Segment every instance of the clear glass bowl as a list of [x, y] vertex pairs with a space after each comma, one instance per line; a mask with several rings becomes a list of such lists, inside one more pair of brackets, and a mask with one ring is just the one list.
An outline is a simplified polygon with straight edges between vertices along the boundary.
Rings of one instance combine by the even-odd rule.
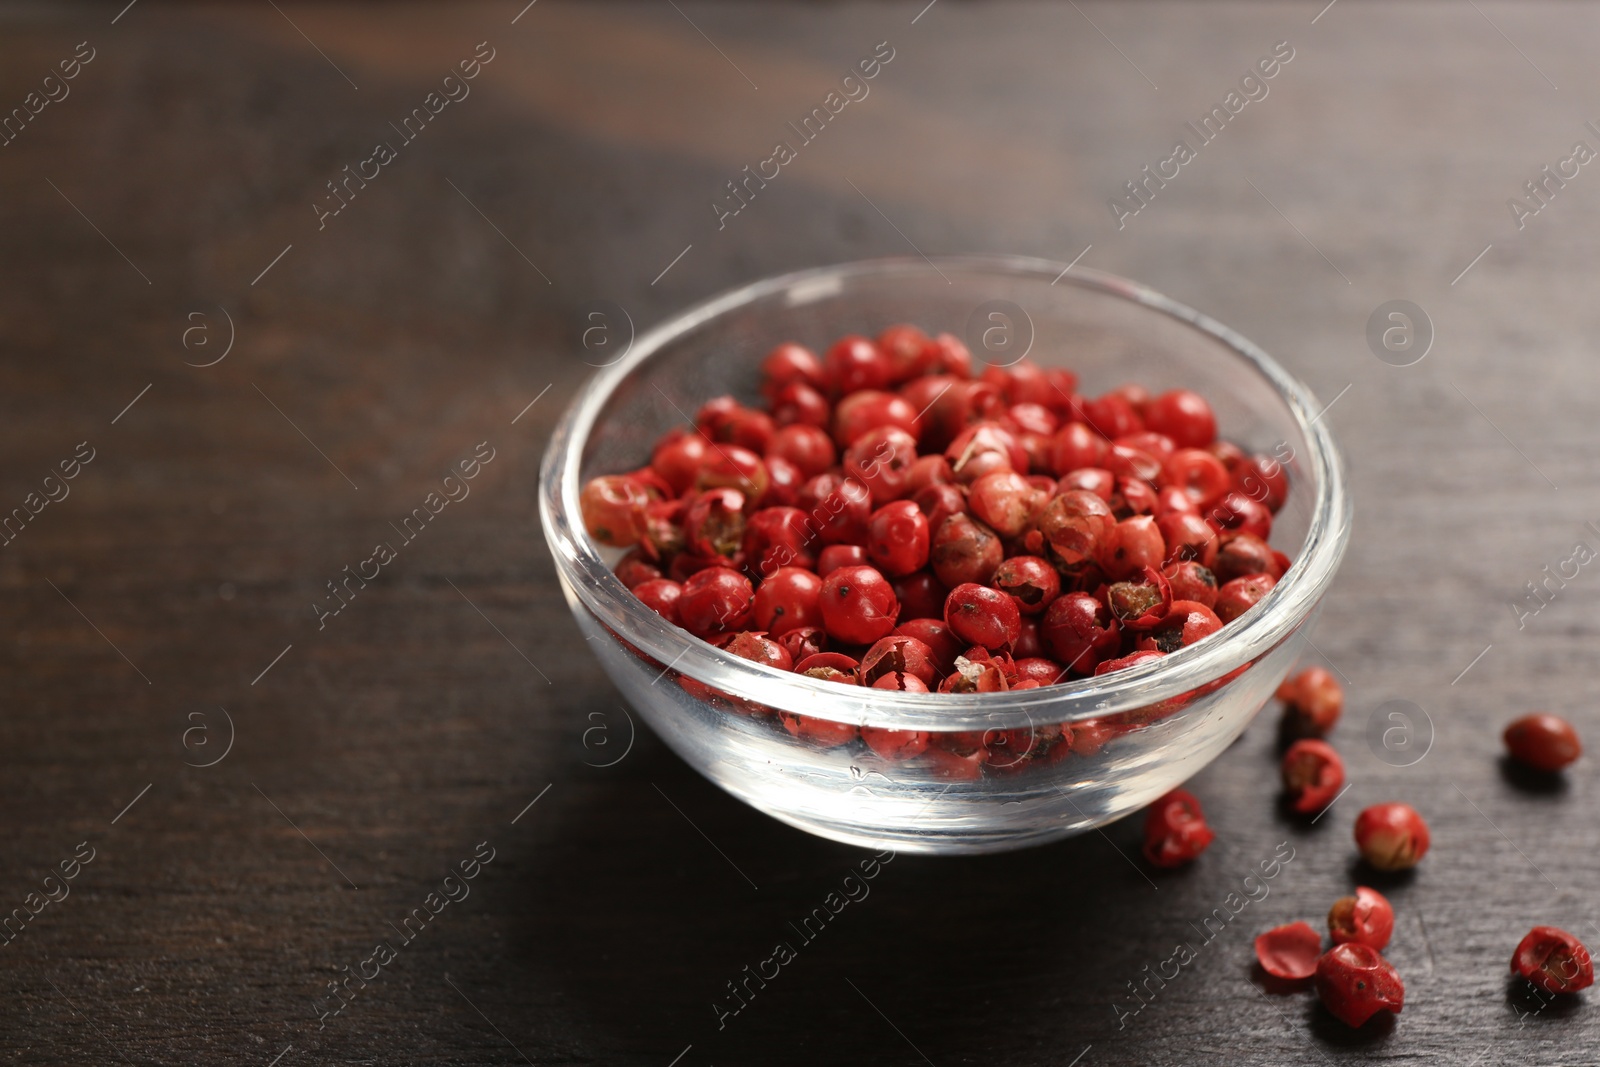
[[[831, 839], [931, 854], [996, 851], [1037, 844], [1099, 826], [1137, 810], [1202, 769], [1243, 731], [1299, 657], [1347, 543], [1351, 516], [1341, 458], [1308, 390], [1249, 341], [1207, 317], [1127, 280], [1046, 261], [1009, 256], [881, 259], [805, 271], [758, 282], [690, 308], [637, 338], [627, 356], [598, 372], [563, 416], [542, 463], [540, 498], [542, 522], [570, 609], [611, 679], [662, 739], [693, 767], [735, 796], [785, 822]], [[660, 433], [684, 423], [705, 399], [728, 392], [755, 404], [760, 359], [778, 342], [792, 339], [819, 351], [843, 333], [873, 334], [897, 321], [971, 338], [975, 358], [1013, 363], [1027, 341], [1032, 362], [1075, 370], [1088, 396], [1128, 382], [1199, 390], [1213, 403], [1222, 435], [1250, 450], [1280, 455], [1291, 474], [1290, 498], [1275, 520], [1272, 542], [1295, 561], [1267, 598], [1218, 634], [1158, 660], [1109, 675], [1034, 690], [962, 695], [889, 692], [810, 679], [736, 658], [670, 624], [635, 599], [608, 568], [617, 554], [590, 541], [579, 518], [579, 491], [587, 477], [642, 467]], [[882, 760], [858, 739], [829, 749], [789, 735], [780, 713], [861, 726], [946, 733], [1011, 729], [1033, 755], [983, 766], [926, 755], [900, 763]]]

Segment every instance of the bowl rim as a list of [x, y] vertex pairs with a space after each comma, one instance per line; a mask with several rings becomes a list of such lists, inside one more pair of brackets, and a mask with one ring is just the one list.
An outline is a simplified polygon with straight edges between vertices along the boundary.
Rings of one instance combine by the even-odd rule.
[[[1261, 657], [1296, 631], [1308, 618], [1331, 583], [1348, 542], [1352, 512], [1342, 455], [1309, 389], [1251, 341], [1212, 318], [1136, 282], [1104, 272], [1039, 258], [1013, 255], [971, 254], [928, 257], [892, 257], [847, 262], [786, 273], [733, 288], [670, 316], [637, 337], [625, 357], [600, 369], [580, 390], [558, 422], [541, 463], [539, 497], [541, 524], [570, 601], [573, 595], [610, 630], [665, 667], [734, 696], [828, 720], [899, 729], [1023, 728], [1038, 722], [1068, 722], [1126, 712], [1182, 696]], [[1031, 690], [965, 694], [913, 693], [845, 686], [760, 665], [732, 655], [670, 623], [642, 603], [616, 578], [583, 528], [569, 520], [579, 514], [580, 469], [585, 443], [605, 402], [631, 372], [667, 345], [718, 316], [787, 292], [793, 306], [837, 295], [850, 280], [867, 276], [943, 276], [940, 268], [1062, 283], [1122, 299], [1174, 319], [1216, 340], [1264, 378], [1287, 408], [1308, 447], [1304, 460], [1315, 494], [1306, 536], [1292, 567], [1262, 601], [1225, 628], [1223, 640], [1205, 640], [1154, 661], [1103, 675]]]

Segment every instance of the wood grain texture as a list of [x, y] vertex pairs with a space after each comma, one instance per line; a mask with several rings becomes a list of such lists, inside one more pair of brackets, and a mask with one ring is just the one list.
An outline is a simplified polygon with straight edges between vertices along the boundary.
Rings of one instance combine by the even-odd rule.
[[[1600, 1021], [1582, 1001], [1520, 1019], [1505, 963], [1526, 927], [1548, 921], [1600, 940], [1595, 780], [1586, 762], [1555, 792], [1527, 789], [1498, 764], [1498, 727], [1530, 706], [1564, 712], [1589, 734], [1597, 578], [1588, 567], [1522, 628], [1511, 605], [1599, 521], [1592, 278], [1600, 179], [1583, 168], [1519, 231], [1505, 201], [1593, 132], [1595, 8], [1544, 3], [1142, 4], [633, 5], [460, 6], [132, 6], [16, 7], [0, 14], [0, 106], [14, 107], [86, 39], [95, 59], [0, 152], [0, 511], [20, 504], [84, 440], [96, 457], [1, 553], [0, 914], [18, 906], [84, 841], [95, 857], [0, 953], [0, 1053], [15, 1063], [796, 1064], [1600, 1063]], [[1354, 478], [1357, 533], [1314, 640], [1349, 683], [1350, 707], [1336, 734], [1354, 786], [1315, 828], [1286, 821], [1275, 808], [1275, 742], [1266, 718], [1194, 783], [1221, 835], [1201, 864], [1152, 881], [1134, 863], [1134, 825], [1007, 857], [898, 860], [722, 1029], [711, 1005], [842, 878], [859, 854], [788, 829], [719, 793], [642, 731], [625, 759], [618, 700], [568, 619], [534, 513], [536, 466], [554, 418], [588, 373], [577, 338], [596, 299], [619, 302], [639, 325], [755, 276], [911, 248], [928, 252], [1013, 251], [1072, 260], [1144, 280], [1256, 339], [1327, 399]], [[1401, 913], [1391, 957], [1407, 979], [1407, 1009], [1391, 1028], [1351, 1035], [1303, 995], [1268, 995], [1252, 979], [1250, 937], [1269, 924], [1319, 917], [1353, 879], [1350, 821], [1363, 804], [1411, 800], [1431, 819], [1435, 848], [1416, 875], [1386, 886]], [[721, 231], [710, 203], [881, 40], [896, 49], [873, 88]], [[1106, 203], [1282, 40], [1295, 58], [1120, 231]], [[478, 79], [320, 230], [311, 205], [483, 40], [496, 51]], [[311, 607], [482, 441], [496, 451], [478, 479], [322, 630]], [[483, 843], [495, 858], [341, 1013], [318, 1028], [315, 1001]], [[1134, 1016], [1113, 1006], [1284, 840], [1296, 855], [1270, 888]], [[1424, 306], [1437, 335], [1427, 359], [1396, 369], [1368, 351], [1368, 315], [1399, 297]], [[1432, 750], [1409, 768], [1382, 763], [1364, 740], [1373, 711], [1402, 698], [1432, 718]], [[614, 747], [583, 740], [602, 713]]]

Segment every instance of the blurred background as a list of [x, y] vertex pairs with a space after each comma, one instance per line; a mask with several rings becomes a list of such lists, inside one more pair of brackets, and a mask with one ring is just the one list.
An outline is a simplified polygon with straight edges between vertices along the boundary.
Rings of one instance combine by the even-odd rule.
[[[1502, 723], [1538, 707], [1589, 726], [1595, 592], [1587, 569], [1536, 601], [1530, 593], [1581, 542], [1600, 547], [1593, 357], [1597, 186], [1576, 145], [1600, 149], [1600, 8], [1543, 2], [819, 3], [168, 4], [0, 5], [0, 512], [23, 507], [0, 546], [0, 915], [27, 908], [0, 945], [0, 1049], [14, 1063], [1002, 1063], [1577, 1062], [1594, 1054], [1600, 1025], [1579, 1001], [1533, 1010], [1506, 981], [1513, 938], [1538, 921], [1596, 937], [1594, 779], [1582, 763], [1558, 790], [1528, 790], [1498, 764]], [[1308, 828], [1278, 813], [1271, 714], [1194, 782], [1220, 838], [1201, 865], [1154, 881], [1133, 863], [1138, 828], [1126, 824], [1044, 849], [984, 859], [895, 858], [862, 901], [731, 1019], [712, 1008], [861, 857], [777, 824], [697, 778], [629, 718], [565, 613], [533, 507], [537, 465], [554, 419], [592, 372], [591, 313], [625, 331], [740, 283], [791, 269], [877, 255], [1025, 253], [1134, 277], [1242, 331], [1312, 386], [1347, 453], [1357, 509], [1355, 538], [1314, 640], [1349, 695], [1338, 742], [1354, 785], [1340, 815]], [[1252, 968], [1253, 931], [1322, 912], [1351, 883], [1350, 817], [1382, 799], [1413, 802], [1432, 823], [1435, 849], [1415, 876], [1385, 888], [1403, 914], [1389, 955], [1407, 980], [1407, 1007], [1395, 1025], [1349, 1033], [1306, 997], [1267, 991]], [[1297, 851], [1271, 895], [1131, 1018], [1113, 1006], [1281, 840]], [[471, 490], [348, 604], [328, 598], [333, 584], [481, 442], [494, 453]], [[331, 993], [461, 862], [482, 869], [352, 1000]], [[1217, 105], [1230, 119], [1172, 178], [1132, 189]], [[869, 56], [880, 71], [812, 140], [792, 131]], [[1403, 760], [1370, 739], [1390, 701], [1406, 701], [1416, 745]], [[746, 204], [728, 190], [782, 140], [798, 151]], [[44, 875], [77, 857], [69, 895], [36, 908]], [[1383, 341], [1397, 306], [1414, 337]], [[43, 480], [77, 459], [64, 494]], [[1265, 56], [1278, 73], [1240, 90]]]

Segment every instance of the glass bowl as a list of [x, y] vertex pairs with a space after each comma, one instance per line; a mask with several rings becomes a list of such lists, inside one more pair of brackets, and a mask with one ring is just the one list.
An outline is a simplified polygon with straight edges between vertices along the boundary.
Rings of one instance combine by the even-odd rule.
[[[1135, 283], [1090, 270], [1015, 256], [879, 259], [803, 271], [748, 285], [684, 311], [637, 338], [624, 357], [599, 371], [565, 412], [542, 461], [540, 515], [570, 610], [611, 679], [660, 737], [691, 766], [735, 796], [791, 825], [843, 842], [929, 854], [1009, 850], [1082, 832], [1136, 811], [1205, 767], [1244, 730], [1297, 660], [1346, 547], [1352, 517], [1340, 454], [1308, 390], [1250, 342], [1217, 322]], [[920, 694], [848, 686], [776, 670], [731, 655], [670, 624], [635, 598], [609, 570], [618, 554], [590, 540], [580, 520], [579, 492], [587, 477], [639, 468], [661, 432], [688, 423], [703, 400], [726, 393], [756, 403], [759, 362], [776, 343], [791, 339], [819, 351], [847, 332], [871, 335], [898, 321], [967, 338], [975, 358], [1007, 365], [1022, 357], [1077, 372], [1085, 396], [1135, 381], [1153, 390], [1192, 387], [1213, 402], [1221, 435], [1249, 450], [1276, 455], [1290, 472], [1291, 496], [1275, 519], [1271, 542], [1295, 561], [1268, 596], [1217, 634], [1153, 662], [1093, 678], [1019, 692]], [[880, 758], [856, 736], [856, 726], [937, 734], [927, 753], [898, 763]], [[789, 734], [783, 721], [796, 715], [828, 725], [850, 740], [830, 747]], [[983, 764], [951, 754], [1003, 736], [1010, 756]]]

